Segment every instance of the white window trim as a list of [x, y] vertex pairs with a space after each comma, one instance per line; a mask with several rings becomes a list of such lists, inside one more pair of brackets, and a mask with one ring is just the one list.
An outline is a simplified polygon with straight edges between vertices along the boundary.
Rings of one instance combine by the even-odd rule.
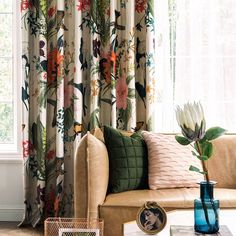
[[14, 44], [13, 45], [13, 88], [14, 99], [13, 104], [14, 108], [13, 112], [14, 116], [14, 123], [13, 121], [14, 129], [14, 142], [11, 144], [4, 144], [0, 145], [0, 162], [8, 163], [8, 161], [17, 162], [21, 162], [22, 153], [21, 138], [22, 140], [21, 121], [22, 113], [21, 92], [21, 86], [22, 88], [21, 79], [21, 41], [21, 26], [20, 1], [12, 0], [13, 8], [13, 33], [12, 35]]

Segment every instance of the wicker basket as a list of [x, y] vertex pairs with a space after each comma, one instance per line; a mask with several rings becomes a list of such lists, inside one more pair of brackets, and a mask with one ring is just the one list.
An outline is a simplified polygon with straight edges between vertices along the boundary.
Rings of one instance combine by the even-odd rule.
[[102, 219], [93, 219], [73, 218], [47, 218], [44, 223], [44, 236], [103, 236], [103, 233], [104, 223]]

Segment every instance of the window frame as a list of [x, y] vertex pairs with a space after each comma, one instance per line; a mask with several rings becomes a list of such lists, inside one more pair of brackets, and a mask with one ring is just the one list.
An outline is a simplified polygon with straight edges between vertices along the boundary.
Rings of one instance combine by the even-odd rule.
[[20, 1], [12, 0], [12, 37], [13, 43], [12, 50], [12, 58], [13, 56], [12, 67], [13, 71], [12, 74], [13, 78], [12, 79], [13, 101], [13, 143], [9, 144], [0, 144], [0, 162], [8, 159], [12, 160], [16, 159], [18, 160], [22, 156], [21, 137], [22, 139], [21, 124], [22, 111], [21, 94], [21, 86], [22, 88], [21, 81], [22, 76], [21, 73], [21, 20]]

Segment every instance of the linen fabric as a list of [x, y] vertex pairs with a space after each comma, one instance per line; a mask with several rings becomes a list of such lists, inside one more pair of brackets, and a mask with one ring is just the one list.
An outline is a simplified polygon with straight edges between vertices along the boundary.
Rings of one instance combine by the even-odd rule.
[[21, 224], [35, 226], [48, 217], [73, 217], [73, 170], [75, 149], [81, 138], [80, 134], [104, 124], [110, 124], [114, 127], [125, 130], [130, 130], [136, 126], [136, 122], [143, 122], [146, 127], [151, 130], [153, 122], [154, 98], [156, 93], [154, 67], [154, 23], [153, 1], [132, 1], [108, 0], [104, 1], [66, 0], [35, 1], [23, 0], [21, 4], [22, 40], [22, 88], [18, 89], [22, 92], [22, 121], [23, 133], [22, 137], [24, 169], [24, 195], [25, 213]]
[[108, 151], [109, 159], [109, 169], [110, 167], [109, 176], [109, 191], [115, 193], [131, 190], [138, 189], [144, 189], [148, 187], [148, 173], [147, 152], [146, 145], [141, 135], [142, 134], [134, 133], [129, 137], [122, 134], [116, 129], [106, 126], [104, 128], [104, 133], [105, 143]]
[[177, 143], [173, 135], [169, 135], [159, 134], [143, 131], [142, 135], [147, 145], [148, 151], [148, 178], [149, 188], [154, 190], [157, 189], [169, 188], [186, 187], [198, 187], [198, 182], [202, 179], [202, 175], [196, 172], [189, 171], [189, 166], [192, 165], [201, 169], [201, 165], [200, 160], [193, 156], [191, 152], [191, 148], [188, 146], [183, 146]]

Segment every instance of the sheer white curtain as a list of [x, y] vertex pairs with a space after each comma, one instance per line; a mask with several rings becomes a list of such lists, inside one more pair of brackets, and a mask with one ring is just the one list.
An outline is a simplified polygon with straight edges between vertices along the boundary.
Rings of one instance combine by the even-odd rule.
[[225, 128], [230, 132], [236, 132], [236, 24], [236, 5], [234, 0], [161, 0], [156, 2], [155, 10], [156, 14], [156, 53], [157, 84], [158, 97], [156, 113], [156, 131], [161, 132], [179, 132], [174, 111], [177, 104], [180, 105], [189, 101], [201, 101], [204, 108], [207, 125], [209, 127], [218, 125]]

